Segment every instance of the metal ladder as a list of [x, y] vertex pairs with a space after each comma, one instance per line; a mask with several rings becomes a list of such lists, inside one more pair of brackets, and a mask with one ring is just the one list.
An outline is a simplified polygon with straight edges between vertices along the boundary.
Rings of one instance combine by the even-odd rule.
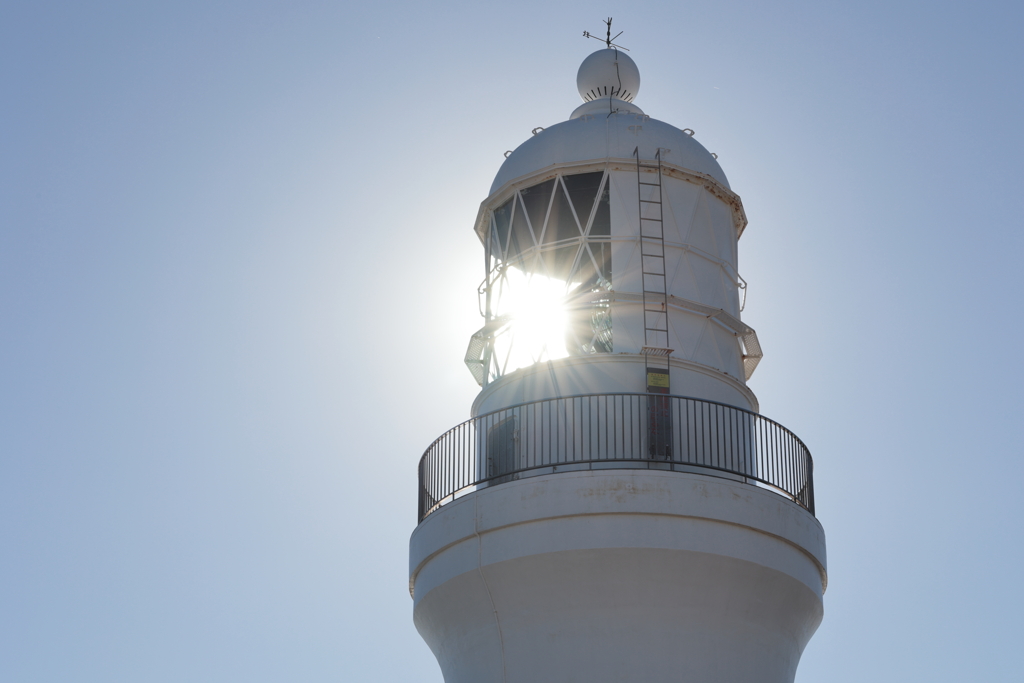
[[[644, 327], [644, 345], [643, 350], [648, 368], [667, 372], [671, 349], [669, 343], [667, 277], [664, 240], [661, 151], [659, 147], [653, 163], [642, 163], [637, 146], [633, 153], [636, 158], [642, 275]], [[656, 171], [657, 182], [650, 182], [644, 179], [655, 174], [644, 171]]]
[[[633, 152], [636, 157], [643, 302], [645, 371], [648, 394], [670, 394], [670, 356], [673, 350], [669, 346], [667, 275], [664, 239], [661, 148], [657, 150], [654, 163], [641, 163], [638, 146]], [[672, 425], [668, 396], [651, 396], [648, 400], [648, 447], [651, 458], [668, 460], [672, 458]], [[648, 182], [645, 178], [655, 176], [658, 182]]]

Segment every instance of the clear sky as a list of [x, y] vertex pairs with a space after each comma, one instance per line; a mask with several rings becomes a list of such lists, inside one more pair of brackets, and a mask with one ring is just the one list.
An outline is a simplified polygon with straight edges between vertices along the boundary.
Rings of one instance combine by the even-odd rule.
[[7, 2], [0, 5], [0, 681], [26, 682], [442, 681], [436, 662], [411, 625], [406, 542], [416, 522], [416, 461], [435, 436], [466, 418], [477, 387], [461, 361], [469, 336], [479, 325], [475, 297], [483, 256], [471, 224], [506, 151], [573, 111], [578, 63], [600, 44], [580, 36], [611, 14], [644, 79], [636, 102], [652, 117], [695, 130], [743, 199], [750, 224], [740, 243], [740, 272], [751, 285], [744, 320], [757, 330], [766, 355], [751, 382], [763, 412], [800, 434], [815, 456], [818, 515], [827, 533], [830, 581], [823, 624], [803, 655], [798, 682], [1017, 681], [1024, 538], [1021, 314], [1024, 4], [1005, 2], [647, 2], [387, 3], [301, 2]]

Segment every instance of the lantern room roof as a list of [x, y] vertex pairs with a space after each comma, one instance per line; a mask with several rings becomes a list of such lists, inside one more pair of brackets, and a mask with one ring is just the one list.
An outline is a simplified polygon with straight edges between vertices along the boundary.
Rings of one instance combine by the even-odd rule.
[[508, 156], [496, 175], [490, 190], [491, 195], [511, 180], [536, 173], [550, 166], [608, 159], [631, 159], [638, 148], [642, 160], [652, 160], [660, 148], [663, 162], [689, 170], [709, 175], [728, 188], [729, 184], [724, 172], [714, 156], [693, 138], [693, 132], [681, 130], [669, 124], [651, 118], [632, 102], [640, 84], [639, 70], [631, 58], [616, 49], [604, 49], [589, 55], [580, 67], [577, 77], [577, 88], [585, 102], [572, 112], [569, 120], [544, 129], [535, 129], [535, 135], [524, 142]]
[[[617, 113], [583, 113], [574, 118], [543, 130], [524, 142], [510, 154], [500, 168], [492, 184], [489, 194], [493, 193], [511, 180], [535, 173], [551, 165], [610, 159], [631, 159], [637, 147], [643, 160], [653, 159], [660, 147], [662, 161], [689, 170], [710, 175], [728, 188], [729, 184], [725, 174], [715, 157], [689, 134], [671, 125], [632, 111], [626, 113], [621, 110]], [[579, 108], [589, 108], [600, 101]], [[605, 97], [605, 107], [609, 106]]]

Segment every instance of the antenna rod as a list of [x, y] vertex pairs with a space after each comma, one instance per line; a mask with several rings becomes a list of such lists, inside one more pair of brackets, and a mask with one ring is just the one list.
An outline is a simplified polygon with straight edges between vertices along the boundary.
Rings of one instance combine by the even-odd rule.
[[[607, 27], [606, 37], [603, 42], [605, 42], [607, 47], [629, 51], [628, 49], [614, 43], [613, 41], [622, 35], [623, 31], [621, 31], [614, 36], [611, 36], [611, 30], [612, 18], [610, 17], [602, 23], [606, 23]], [[591, 38], [601, 40], [598, 36], [590, 34], [588, 31], [583, 31], [583, 37]]]

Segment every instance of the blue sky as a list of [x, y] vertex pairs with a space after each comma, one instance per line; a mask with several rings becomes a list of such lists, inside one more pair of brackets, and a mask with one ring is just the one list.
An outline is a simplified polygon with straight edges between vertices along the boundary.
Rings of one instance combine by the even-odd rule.
[[466, 418], [477, 388], [460, 359], [477, 324], [475, 294], [483, 263], [471, 223], [506, 150], [573, 111], [576, 67], [599, 43], [580, 37], [611, 14], [644, 79], [636, 102], [653, 117], [690, 129], [719, 158], [751, 221], [740, 243], [740, 272], [751, 285], [744, 319], [757, 330], [766, 355], [751, 383], [765, 413], [800, 434], [815, 456], [818, 515], [828, 535], [830, 580], [824, 623], [804, 654], [797, 682], [1015, 680], [1022, 551], [1021, 306], [1022, 66], [1024, 9], [1010, 3], [808, 2], [632, 3], [627, 10], [576, 3], [74, 3], [10, 2], [0, 7], [0, 675], [4, 681], [442, 681], [436, 662], [411, 625], [406, 543], [415, 523], [415, 461], [436, 435]]

